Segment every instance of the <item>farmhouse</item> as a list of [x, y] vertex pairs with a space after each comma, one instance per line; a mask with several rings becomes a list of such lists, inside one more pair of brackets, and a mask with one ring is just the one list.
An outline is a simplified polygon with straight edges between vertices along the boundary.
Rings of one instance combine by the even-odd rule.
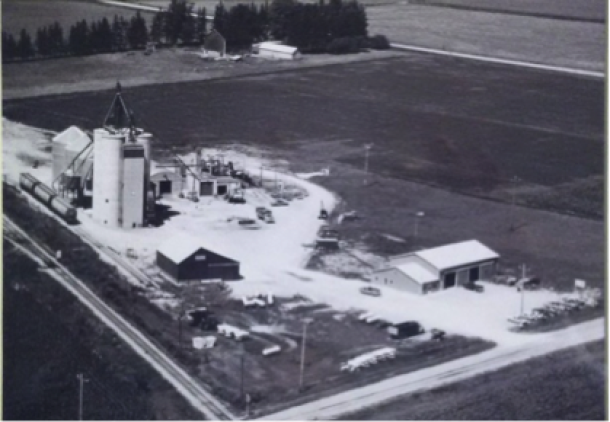
[[222, 280], [224, 281], [240, 279], [240, 271], [239, 262], [226, 257], [204, 248], [198, 240], [192, 237], [179, 235], [172, 238], [163, 243], [157, 250], [156, 263], [164, 275], [177, 282], [209, 280]]
[[292, 60], [301, 59], [301, 54], [296, 47], [288, 46], [273, 42], [264, 42], [254, 46], [253, 51], [258, 57], [265, 58], [275, 59]]
[[470, 283], [479, 280], [489, 280], [495, 273], [499, 255], [476, 240], [466, 241], [411, 253], [390, 258], [388, 266], [374, 272], [372, 279], [373, 284], [389, 286], [401, 290], [417, 294], [423, 294], [433, 291]]

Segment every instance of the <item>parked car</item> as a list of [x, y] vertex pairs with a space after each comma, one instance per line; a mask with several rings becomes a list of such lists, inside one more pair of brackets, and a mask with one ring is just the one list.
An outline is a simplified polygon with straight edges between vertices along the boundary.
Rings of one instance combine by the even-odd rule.
[[480, 284], [475, 282], [471, 282], [463, 285], [464, 288], [468, 290], [474, 291], [480, 293], [484, 292], [484, 287]]
[[387, 328], [389, 334], [391, 339], [402, 339], [419, 335], [425, 332], [424, 328], [416, 321], [407, 321], [399, 324], [395, 324]]
[[430, 331], [431, 335], [431, 339], [434, 340], [443, 341], [446, 335], [445, 331], [438, 329], [431, 329]]
[[377, 288], [373, 287], [362, 287], [361, 289], [360, 287], [360, 292], [363, 294], [377, 297], [381, 296], [381, 290]]
[[229, 196], [228, 202], [234, 204], [245, 204], [246, 202], [246, 201], [243, 197], [239, 196], [231, 196], [230, 198]]
[[288, 202], [282, 199], [277, 199], [269, 205], [273, 206], [272, 207], [284, 206], [288, 206], [289, 204]]
[[533, 290], [539, 288], [541, 284], [541, 279], [537, 277], [526, 277], [528, 278], [523, 278], [519, 280], [516, 284], [517, 288], [520, 289], [522, 288], [526, 290]]

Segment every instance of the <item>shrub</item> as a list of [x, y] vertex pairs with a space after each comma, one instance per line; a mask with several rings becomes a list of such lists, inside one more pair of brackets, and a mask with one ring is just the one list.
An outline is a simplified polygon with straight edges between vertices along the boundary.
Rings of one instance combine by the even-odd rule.
[[331, 54], [345, 54], [358, 53], [361, 48], [361, 42], [359, 38], [353, 37], [344, 37], [335, 39], [328, 44], [327, 48], [327, 52]]
[[369, 48], [379, 50], [385, 50], [390, 48], [390, 44], [389, 41], [386, 36], [382, 35], [377, 35], [373, 36], [368, 39], [368, 44]]

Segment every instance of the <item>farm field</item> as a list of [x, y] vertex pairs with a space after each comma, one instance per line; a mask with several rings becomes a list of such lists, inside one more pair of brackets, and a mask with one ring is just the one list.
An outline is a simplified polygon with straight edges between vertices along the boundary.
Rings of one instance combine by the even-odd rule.
[[[4, 0], [1, 5], [2, 13], [2, 30], [17, 36], [24, 27], [34, 39], [37, 28], [53, 24], [56, 20], [63, 28], [65, 38], [69, 33], [70, 26], [84, 19], [89, 23], [99, 20], [105, 17], [111, 22], [115, 15], [129, 19], [136, 14], [136, 11], [123, 8], [97, 4], [93, 1], [71, 0]], [[149, 25], [152, 21], [153, 13], [140, 12]]]
[[384, 33], [392, 42], [464, 53], [485, 55], [495, 57], [583, 69], [600, 71], [604, 70], [606, 41], [604, 23], [575, 22], [542, 18], [483, 12], [405, 3], [404, 2], [367, 8], [370, 33]]
[[429, 391], [414, 394], [369, 410], [346, 416], [344, 420], [530, 420], [604, 420], [606, 416], [605, 402], [606, 372], [606, 351], [604, 341], [599, 341], [534, 359], [491, 373]]
[[[191, 151], [196, 146], [246, 144], [274, 150], [269, 154], [288, 160], [292, 171], [311, 171], [330, 166], [332, 177], [315, 179], [367, 218], [341, 229], [347, 240], [401, 252], [413, 246], [432, 246], [476, 237], [503, 255], [503, 262], [515, 266], [524, 263], [548, 281], [549, 286], [571, 288], [574, 278], [581, 277], [600, 287], [603, 279], [603, 225], [599, 222], [518, 207], [513, 214], [520, 229], [509, 233], [510, 206], [455, 194], [450, 190], [509, 202], [513, 193], [520, 204], [571, 187], [571, 197], [561, 196], [561, 202], [546, 202], [544, 208], [599, 218], [603, 215], [603, 83], [597, 80], [420, 55], [408, 55], [394, 59], [227, 80], [133, 88], [125, 92], [126, 99], [138, 113], [139, 122], [157, 136], [153, 150]], [[3, 102], [6, 117], [38, 127], [61, 130], [74, 122], [90, 129], [104, 113], [112, 93], [108, 91], [87, 94]], [[374, 141], [369, 167], [374, 177], [366, 195], [362, 195], [363, 144]], [[419, 237], [413, 240], [413, 214], [425, 210]], [[381, 232], [407, 239], [403, 244], [379, 239]], [[576, 188], [585, 181], [593, 185], [582, 191]], [[514, 175], [522, 180], [516, 186], [509, 182]]]
[[104, 420], [189, 419], [198, 416], [183, 399], [144, 362], [79, 305], [77, 300], [50, 278], [37, 270], [30, 261], [5, 240], [3, 251], [4, 275], [3, 282], [3, 375], [4, 379], [3, 398], [3, 416], [7, 419], [29, 420], [52, 419], [76, 420], [78, 416], [78, 388], [77, 373], [84, 373], [87, 380], [84, 395], [84, 418]]
[[[385, 60], [215, 81], [132, 88], [125, 95], [140, 113], [139, 121], [157, 136], [156, 151], [168, 148], [184, 150], [212, 143], [241, 143], [285, 149], [324, 145], [334, 160], [359, 168], [363, 163], [362, 144], [374, 142], [370, 162], [371, 171], [381, 176], [422, 182], [457, 191], [493, 197], [513, 189], [525, 196], [530, 190], [548, 190], [604, 175], [603, 141], [604, 115], [603, 81], [536, 71], [527, 71], [455, 59], [413, 54]], [[87, 94], [4, 101], [4, 114], [9, 119], [42, 128], [60, 131], [74, 122], [90, 129], [97, 125], [112, 94], [102, 91]], [[602, 200], [597, 207], [579, 214], [601, 217]], [[510, 180], [515, 176], [522, 180], [516, 187]], [[181, 107], [167, 107], [168, 102]], [[271, 121], [267, 116], [279, 116]]]
[[606, 21], [606, 3], [602, 0], [581, 0], [577, 2], [569, 0], [413, 0], [412, 3], [453, 7], [460, 8], [466, 8], [474, 10], [491, 11], [501, 13], [514, 13], [535, 16], [544, 16], [562, 19]]

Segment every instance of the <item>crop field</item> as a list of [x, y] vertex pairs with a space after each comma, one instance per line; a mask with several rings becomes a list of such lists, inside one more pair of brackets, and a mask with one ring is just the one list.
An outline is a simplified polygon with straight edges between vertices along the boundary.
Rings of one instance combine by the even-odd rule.
[[[515, 176], [522, 180], [517, 187], [525, 195], [529, 189], [551, 189], [602, 175], [604, 170], [604, 101], [602, 81], [536, 71], [527, 71], [454, 59], [416, 55], [399, 58], [229, 80], [133, 88], [126, 92], [126, 98], [139, 113], [139, 121], [158, 137], [155, 149], [203, 146], [207, 143], [236, 142], [283, 148], [310, 142], [333, 147], [331, 141], [346, 140], [344, 147], [337, 149], [334, 160], [361, 167], [364, 155], [358, 148], [368, 142], [376, 143], [371, 152], [371, 171], [383, 176], [424, 182], [448, 189], [491, 196], [514, 185], [509, 181]], [[100, 92], [24, 100], [4, 101], [4, 115], [10, 119], [43, 128], [61, 130], [77, 121], [90, 130], [105, 113], [112, 92]], [[590, 213], [601, 217], [602, 201]]]
[[87, 379], [84, 392], [84, 418], [102, 420], [189, 419], [199, 416], [151, 368], [82, 308], [73, 297], [51, 278], [38, 271], [29, 259], [22, 255], [9, 243], [5, 241], [3, 252], [4, 273], [3, 294], [3, 369], [4, 384], [3, 393], [3, 416], [7, 419], [35, 420], [44, 419], [78, 419], [78, 373], [83, 373]]
[[[56, 21], [60, 23], [63, 28], [66, 39], [69, 33], [70, 26], [84, 19], [89, 23], [100, 20], [105, 17], [111, 22], [115, 15], [129, 19], [136, 14], [136, 11], [118, 7], [114, 7], [98, 4], [92, 1], [72, 0], [4, 0], [1, 5], [2, 11], [2, 30], [17, 36], [22, 29], [26, 29], [33, 38], [38, 28], [52, 24]], [[141, 12], [143, 17], [147, 19], [150, 25], [153, 14]]]
[[599, 23], [559, 20], [546, 18], [482, 12], [399, 2], [399, 3], [368, 7], [369, 33], [384, 33], [392, 42], [458, 52], [576, 68], [603, 71], [605, 63], [605, 24]]
[[491, 373], [478, 376], [465, 381], [404, 397], [376, 408], [347, 416], [345, 420], [600, 420], [606, 419], [606, 364], [606, 349], [603, 340], [534, 359]]
[[500, 0], [416, 0], [414, 3], [443, 6], [501, 13], [510, 13], [535, 16], [541, 16], [550, 17], [558, 19], [604, 21], [606, 20], [606, 3], [602, 0], [581, 0], [577, 2], [570, 0]]

